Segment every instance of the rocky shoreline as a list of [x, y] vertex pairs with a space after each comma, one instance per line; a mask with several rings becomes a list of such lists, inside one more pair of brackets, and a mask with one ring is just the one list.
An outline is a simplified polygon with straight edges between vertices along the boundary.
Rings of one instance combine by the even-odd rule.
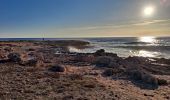
[[170, 99], [170, 59], [160, 58], [134, 57], [129, 57], [125, 58], [117, 56], [117, 54], [104, 52], [106, 51], [102, 49], [92, 53], [75, 53], [69, 52], [68, 47], [72, 46], [80, 49], [90, 47], [89, 43], [84, 41], [74, 40], [59, 40], [57, 41], [1, 41], [0, 44], [0, 99], [41, 99], [74, 100], [95, 100], [93, 99], [102, 100], [131, 100], [135, 99], [136, 100], [149, 99], [166, 100]]

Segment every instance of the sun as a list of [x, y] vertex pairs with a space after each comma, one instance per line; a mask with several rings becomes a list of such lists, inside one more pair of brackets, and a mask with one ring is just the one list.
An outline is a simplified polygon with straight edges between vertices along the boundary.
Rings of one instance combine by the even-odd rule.
[[143, 9], [143, 14], [145, 17], [149, 17], [153, 15], [155, 11], [155, 7], [151, 6], [148, 6]]

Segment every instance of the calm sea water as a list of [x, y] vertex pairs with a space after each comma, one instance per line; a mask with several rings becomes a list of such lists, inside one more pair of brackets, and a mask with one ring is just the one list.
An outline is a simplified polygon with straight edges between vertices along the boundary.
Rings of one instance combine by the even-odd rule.
[[[104, 49], [108, 52], [116, 53], [120, 56], [122, 57], [133, 56], [153, 57], [157, 57], [159, 58], [163, 57], [166, 58], [170, 58], [170, 37], [115, 37], [113, 38], [80, 38], [77, 40], [83, 40], [88, 41], [90, 42], [92, 47], [90, 48], [80, 50], [73, 47], [69, 47], [70, 51], [73, 52], [90, 53], [94, 52], [99, 49]], [[2, 41], [7, 40], [42, 40], [42, 38], [1, 38], [0, 40]], [[64, 40], [66, 39], [49, 38], [45, 38], [45, 40]]]

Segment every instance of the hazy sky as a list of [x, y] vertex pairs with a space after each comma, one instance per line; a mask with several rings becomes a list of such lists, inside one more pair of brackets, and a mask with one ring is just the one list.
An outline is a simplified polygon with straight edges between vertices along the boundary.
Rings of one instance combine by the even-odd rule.
[[[119, 36], [170, 36], [170, 0], [0, 0], [0, 37], [53, 37], [51, 38], [60, 37], [107, 37], [112, 36], [110, 37]], [[146, 7], [150, 7], [154, 8], [154, 12], [149, 16], [144, 15], [143, 11]]]

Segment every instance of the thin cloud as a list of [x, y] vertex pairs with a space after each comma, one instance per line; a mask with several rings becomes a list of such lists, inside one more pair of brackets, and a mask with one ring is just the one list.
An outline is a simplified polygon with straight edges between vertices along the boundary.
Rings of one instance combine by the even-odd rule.
[[170, 19], [166, 19], [168, 20], [157, 20], [147, 21], [135, 23], [131, 23], [116, 25], [109, 25], [97, 26], [83, 27], [73, 28], [69, 28], [69, 30], [90, 30], [105, 29], [120, 28], [135, 26], [143, 26], [152, 24], [156, 24], [160, 23], [158, 24], [162, 23], [166, 23], [170, 21]]
[[157, 20], [147, 21], [139, 23], [136, 23], [132, 25], [140, 26], [153, 24], [165, 22], [169, 22], [170, 20], [170, 19], [166, 20]]

